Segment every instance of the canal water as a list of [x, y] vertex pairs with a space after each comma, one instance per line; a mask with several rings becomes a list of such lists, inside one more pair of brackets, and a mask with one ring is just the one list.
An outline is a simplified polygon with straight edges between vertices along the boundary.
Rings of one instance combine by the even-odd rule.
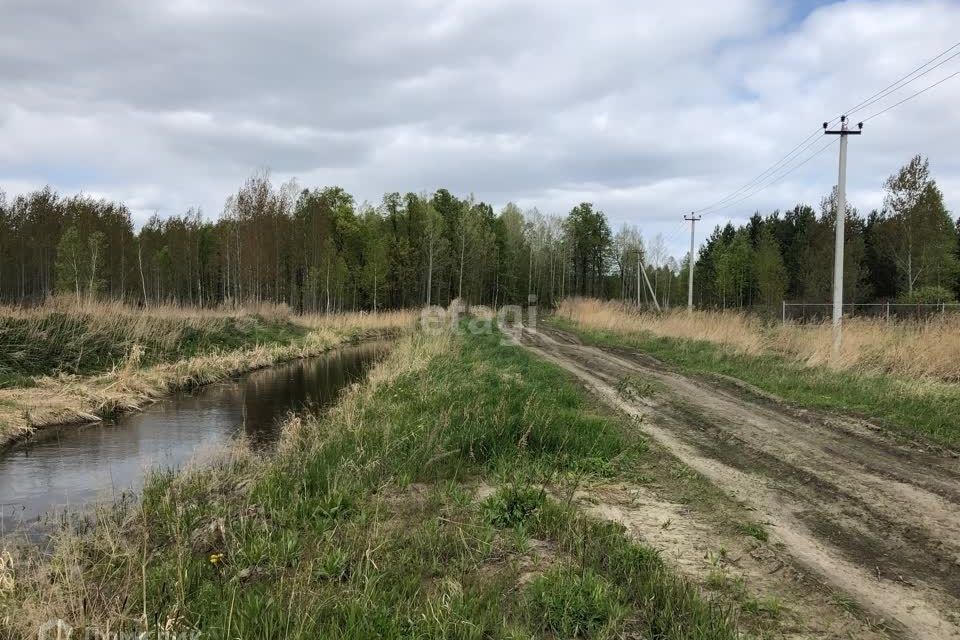
[[96, 502], [112, 500], [140, 488], [147, 470], [162, 468], [177, 468], [222, 450], [241, 435], [256, 449], [268, 449], [277, 439], [283, 419], [291, 412], [318, 411], [330, 405], [345, 386], [363, 379], [369, 367], [388, 350], [387, 342], [370, 342], [341, 348], [320, 356], [256, 371], [234, 380], [208, 385], [190, 393], [181, 393], [147, 407], [143, 412], [124, 415], [116, 420], [80, 427], [76, 426], [45, 430], [0, 455], [0, 535], [60, 518]]

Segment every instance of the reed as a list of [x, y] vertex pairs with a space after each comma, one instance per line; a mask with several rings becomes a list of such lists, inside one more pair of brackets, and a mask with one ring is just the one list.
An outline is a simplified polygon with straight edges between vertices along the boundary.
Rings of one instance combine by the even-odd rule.
[[0, 447], [37, 429], [58, 424], [85, 423], [143, 406], [172, 391], [198, 386], [284, 361], [316, 355], [344, 341], [377, 333], [395, 333], [415, 326], [416, 311], [295, 316], [284, 305], [262, 305], [246, 308], [203, 309], [168, 306], [137, 308], [114, 302], [77, 303], [71, 299], [55, 299], [37, 308], [0, 307]]
[[885, 322], [881, 320], [851, 318], [844, 321], [843, 345], [838, 359], [832, 356], [832, 327], [828, 324], [785, 324], [773, 323], [742, 312], [697, 311], [693, 315], [685, 311], [674, 311], [661, 315], [640, 312], [621, 303], [577, 298], [562, 301], [556, 314], [587, 328], [624, 334], [645, 332], [656, 336], [711, 342], [743, 355], [778, 355], [812, 367], [826, 366], [836, 369], [871, 374], [888, 374], [952, 382], [960, 381], [960, 317], [949, 315], [920, 322]]

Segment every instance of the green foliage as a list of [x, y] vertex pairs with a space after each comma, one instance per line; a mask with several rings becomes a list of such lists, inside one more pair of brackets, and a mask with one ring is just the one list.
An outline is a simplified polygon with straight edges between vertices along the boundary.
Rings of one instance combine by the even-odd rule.
[[753, 523], [744, 523], [738, 526], [739, 532], [743, 534], [754, 538], [760, 541], [768, 541], [768, 532], [761, 525]]
[[552, 570], [536, 578], [527, 588], [526, 597], [531, 616], [536, 626], [561, 638], [592, 638], [602, 634], [612, 638], [618, 624], [626, 614], [623, 595], [618, 588], [592, 571], [561, 567]]
[[781, 254], [781, 250], [774, 236], [770, 226], [764, 225], [761, 230], [754, 256], [754, 271], [760, 300], [766, 305], [771, 306], [775, 305], [784, 298], [787, 288], [788, 281], [786, 268]]
[[64, 231], [57, 246], [56, 277], [57, 291], [63, 293], [74, 293], [79, 302], [81, 292], [81, 281], [85, 279], [83, 243], [76, 228], [72, 225]]
[[501, 488], [487, 499], [483, 504], [482, 508], [488, 521], [496, 527], [518, 527], [524, 525], [537, 511], [543, 505], [545, 498], [545, 493], [543, 489], [538, 487], [511, 484]]
[[[112, 298], [154, 303], [171, 302], [204, 306], [241, 301], [285, 303], [301, 312], [391, 308], [450, 303], [454, 298], [490, 306], [525, 303], [531, 294], [548, 306], [568, 295], [615, 297], [650, 305], [650, 293], [638, 278], [643, 264], [657, 299], [670, 307], [686, 303], [687, 257], [671, 258], [661, 236], [644, 240], [636, 227], [612, 233], [605, 215], [590, 203], [580, 203], [564, 215], [546, 215], [509, 203], [496, 213], [489, 204], [439, 189], [432, 194], [387, 193], [378, 205], [359, 204], [339, 186], [302, 190], [296, 183], [274, 184], [268, 173], [257, 172], [227, 199], [224, 215], [210, 221], [195, 209], [163, 219], [155, 215], [136, 233], [128, 210], [121, 204], [79, 196], [63, 198], [46, 188], [0, 204], [0, 302], [40, 301], [55, 291], [80, 297], [89, 292]], [[837, 192], [822, 199], [819, 212], [803, 204], [785, 212], [755, 213], [746, 225], [716, 227], [695, 258], [695, 300], [700, 307], [771, 306], [783, 297], [820, 303], [830, 299]], [[844, 284], [847, 300], [888, 299], [921, 286], [959, 287], [958, 233], [926, 162], [918, 156], [887, 181], [886, 207], [862, 217], [852, 205], [847, 209]]]
[[914, 304], [926, 304], [949, 303], [955, 302], [956, 296], [954, 292], [940, 286], [925, 286], [914, 289], [912, 292], [903, 294], [897, 298], [897, 303]]
[[575, 288], [581, 295], [604, 296], [602, 277], [605, 272], [605, 262], [612, 238], [610, 229], [603, 212], [594, 211], [592, 203], [582, 203], [572, 209], [564, 224], [570, 239], [572, 251], [572, 270], [575, 281]]
[[742, 229], [737, 231], [731, 243], [721, 249], [716, 259], [716, 288], [720, 298], [721, 304], [724, 308], [729, 304], [739, 306], [744, 304], [751, 273], [752, 251], [746, 231]]
[[945, 207], [942, 194], [930, 175], [929, 162], [918, 155], [885, 182], [886, 193], [885, 203], [887, 215], [882, 222], [883, 233], [881, 241], [894, 261], [899, 275], [899, 290], [911, 296], [915, 288], [929, 286], [948, 287], [954, 285], [960, 266], [956, 252], [957, 242], [956, 229]]
[[29, 318], [0, 315], [0, 382], [6, 377], [9, 383], [21, 384], [30, 376], [60, 373], [91, 374], [105, 371], [123, 363], [135, 349], [142, 350], [139, 360], [140, 364], [150, 364], [181, 359], [218, 350], [236, 349], [261, 344], [279, 344], [299, 339], [304, 333], [303, 329], [288, 322], [269, 320], [256, 316], [210, 318], [195, 322], [185, 318], [156, 316], [151, 318], [142, 318], [132, 315], [108, 317], [91, 313], [71, 313], [53, 312]]

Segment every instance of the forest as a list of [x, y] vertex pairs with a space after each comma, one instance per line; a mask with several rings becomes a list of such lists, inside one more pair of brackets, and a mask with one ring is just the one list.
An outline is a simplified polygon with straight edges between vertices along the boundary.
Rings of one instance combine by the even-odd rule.
[[[10, 304], [36, 304], [55, 294], [147, 304], [167, 303], [204, 306], [253, 302], [284, 303], [301, 312], [372, 310], [448, 303], [455, 298], [491, 306], [526, 302], [532, 294], [540, 304], [552, 306], [564, 296], [577, 295], [649, 303], [650, 288], [664, 307], [686, 304], [687, 258], [669, 257], [662, 236], [645, 238], [639, 228], [627, 225], [614, 233], [604, 213], [590, 203], [580, 203], [563, 217], [520, 208], [510, 202], [499, 211], [472, 196], [459, 197], [442, 188], [432, 193], [387, 193], [379, 204], [359, 203], [341, 187], [305, 189], [292, 182], [275, 184], [267, 171], [259, 171], [227, 198], [221, 215], [212, 220], [196, 209], [166, 218], [155, 215], [137, 231], [126, 205], [81, 195], [63, 196], [48, 188], [10, 197], [0, 191], [0, 301]], [[887, 301], [954, 301], [960, 291], [960, 220], [953, 221], [926, 160], [917, 155], [885, 181], [884, 207], [864, 215], [849, 203], [845, 253], [845, 297], [848, 302]], [[773, 307], [783, 300], [823, 302], [830, 300], [836, 199], [831, 193], [816, 208], [801, 203], [786, 211], [755, 212], [746, 224], [717, 226], [699, 250], [695, 266], [695, 303], [702, 308]], [[645, 264], [649, 288], [637, 277]]]

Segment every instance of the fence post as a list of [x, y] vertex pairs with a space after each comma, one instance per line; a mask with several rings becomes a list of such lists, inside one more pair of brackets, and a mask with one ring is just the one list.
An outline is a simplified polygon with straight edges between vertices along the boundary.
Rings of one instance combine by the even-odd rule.
[[889, 299], [886, 303], [886, 323], [889, 324], [890, 320], [890, 304]]
[[782, 324], [785, 325], [786, 319], [786, 303], [784, 299], [782, 302]]

